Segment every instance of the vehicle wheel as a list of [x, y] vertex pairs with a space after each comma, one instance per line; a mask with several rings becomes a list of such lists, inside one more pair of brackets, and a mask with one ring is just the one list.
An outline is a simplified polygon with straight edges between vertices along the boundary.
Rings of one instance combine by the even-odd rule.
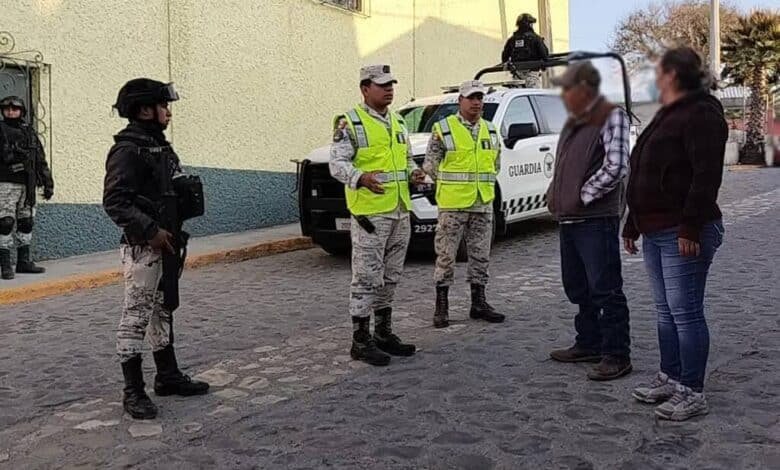
[[322, 249], [331, 255], [340, 257], [349, 255], [351, 251], [351, 247], [349, 244], [345, 245], [335, 244], [328, 244], [326, 245], [320, 245]]

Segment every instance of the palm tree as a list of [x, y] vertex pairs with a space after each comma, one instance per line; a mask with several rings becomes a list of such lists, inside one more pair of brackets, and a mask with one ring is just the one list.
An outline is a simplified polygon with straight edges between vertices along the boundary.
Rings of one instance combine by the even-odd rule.
[[740, 18], [738, 28], [724, 40], [722, 51], [722, 58], [725, 65], [724, 76], [735, 84], [747, 86], [750, 90], [749, 98], [746, 142], [740, 154], [740, 163], [764, 163], [764, 144], [766, 132], [765, 126], [767, 115], [766, 110], [769, 84], [777, 81], [780, 76], [780, 14], [767, 10], [755, 10], [748, 16]]

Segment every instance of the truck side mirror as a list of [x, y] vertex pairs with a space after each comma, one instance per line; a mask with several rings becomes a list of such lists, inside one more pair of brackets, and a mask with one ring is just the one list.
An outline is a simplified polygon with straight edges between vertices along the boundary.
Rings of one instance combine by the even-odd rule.
[[520, 140], [538, 136], [539, 135], [539, 131], [535, 123], [517, 123], [510, 125], [505, 139], [505, 143], [508, 148], [513, 148], [516, 143]]

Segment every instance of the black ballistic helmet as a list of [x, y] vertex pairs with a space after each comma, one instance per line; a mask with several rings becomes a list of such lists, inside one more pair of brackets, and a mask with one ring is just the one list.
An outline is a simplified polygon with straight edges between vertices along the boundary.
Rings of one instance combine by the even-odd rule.
[[532, 15], [527, 13], [522, 13], [517, 19], [516, 24], [519, 28], [522, 24], [529, 25], [536, 23], [538, 21]]
[[15, 107], [21, 109], [22, 112], [21, 115], [23, 118], [26, 114], [26, 107], [23, 100], [20, 97], [11, 95], [13, 96], [8, 96], [0, 100], [0, 110], [11, 107]]
[[146, 78], [137, 78], [127, 82], [119, 91], [116, 103], [112, 106], [117, 109], [120, 117], [127, 118], [132, 118], [141, 105], [155, 105], [160, 103], [177, 101], [179, 97], [172, 83], [166, 83]]

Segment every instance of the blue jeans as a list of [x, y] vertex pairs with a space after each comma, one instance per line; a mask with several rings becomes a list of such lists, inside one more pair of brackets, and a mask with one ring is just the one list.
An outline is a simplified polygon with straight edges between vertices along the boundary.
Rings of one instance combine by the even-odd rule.
[[567, 296], [571, 302], [579, 306], [579, 313], [575, 316], [576, 346], [606, 355], [625, 358], [630, 357], [629, 311], [626, 298], [622, 289], [623, 284], [619, 240], [619, 217], [605, 217], [590, 219], [578, 223], [560, 224], [560, 243], [563, 286]]
[[643, 256], [649, 277], [658, 317], [657, 327], [662, 371], [674, 379], [696, 391], [702, 392], [709, 349], [709, 333], [704, 314], [703, 304], [706, 281], [710, 265], [717, 250], [723, 242], [724, 229], [721, 220], [704, 225], [700, 234], [701, 255], [694, 257], [683, 257], [679, 254], [677, 228], [670, 229], [643, 235]]

